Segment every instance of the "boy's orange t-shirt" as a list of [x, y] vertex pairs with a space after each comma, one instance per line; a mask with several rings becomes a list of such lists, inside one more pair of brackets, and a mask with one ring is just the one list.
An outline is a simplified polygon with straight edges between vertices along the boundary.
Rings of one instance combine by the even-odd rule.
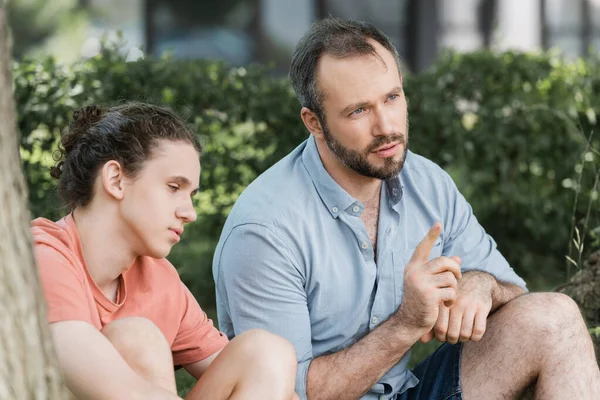
[[73, 217], [70, 215], [56, 222], [41, 218], [35, 219], [32, 223], [32, 230], [35, 254], [46, 301], [48, 318], [50, 323], [69, 320], [75, 320], [87, 322], [99, 330], [111, 321], [128, 317], [144, 317], [150, 320], [161, 330], [171, 347], [175, 365], [185, 365], [205, 359], [224, 347], [228, 341], [227, 337], [216, 329], [186, 286], [182, 283], [176, 270], [170, 262], [165, 259], [156, 259], [149, 257], [138, 257], [132, 266], [122, 274], [116, 304], [107, 298], [97, 286], [89, 274], [84, 259], [78, 232]]

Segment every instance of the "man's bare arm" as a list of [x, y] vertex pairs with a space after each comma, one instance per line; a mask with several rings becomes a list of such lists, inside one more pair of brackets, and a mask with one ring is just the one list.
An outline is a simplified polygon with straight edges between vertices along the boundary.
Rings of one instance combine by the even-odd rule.
[[526, 293], [524, 289], [516, 285], [508, 283], [497, 281], [492, 275], [486, 274], [493, 280], [492, 285], [492, 302], [491, 313], [492, 313], [510, 301], [519, 296]]
[[316, 399], [337, 399], [343, 394], [343, 398], [358, 398], [364, 394], [390, 369], [401, 359], [416, 341], [414, 333], [407, 332], [397, 314], [393, 314], [390, 318], [370, 333], [351, 346], [339, 352], [315, 358], [310, 365], [307, 378], [307, 398], [311, 400]]
[[525, 293], [523, 289], [516, 285], [499, 281], [492, 275], [483, 271], [473, 270], [475, 271], [468, 271], [463, 273], [463, 277], [459, 283], [458, 288], [458, 296], [460, 301], [461, 295], [476, 292], [480, 292], [482, 297], [491, 299], [491, 306], [490, 313], [492, 313], [513, 299]]

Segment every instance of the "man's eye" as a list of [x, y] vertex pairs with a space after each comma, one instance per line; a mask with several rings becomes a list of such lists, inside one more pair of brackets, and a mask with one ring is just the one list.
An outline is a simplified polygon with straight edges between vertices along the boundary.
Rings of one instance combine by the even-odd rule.
[[352, 113], [352, 115], [358, 115], [365, 111], [365, 109], [363, 108], [359, 108], [355, 110]]
[[398, 96], [397, 94], [393, 94], [389, 96], [388, 99], [388, 100], [392, 100], [392, 101], [396, 99]]

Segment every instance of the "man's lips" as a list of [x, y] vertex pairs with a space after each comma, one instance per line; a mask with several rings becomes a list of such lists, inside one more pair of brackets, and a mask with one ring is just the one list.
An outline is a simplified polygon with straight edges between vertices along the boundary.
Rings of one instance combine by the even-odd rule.
[[385, 157], [383, 158], [389, 157], [395, 155], [398, 149], [399, 149], [400, 143], [398, 142], [394, 142], [396, 143], [387, 144], [378, 148], [372, 152], [374, 153], [380, 157]]
[[387, 144], [378, 148], [379, 149], [374, 150], [374, 152], [384, 151], [392, 148], [399, 144], [398, 142], [394, 142], [394, 143]]

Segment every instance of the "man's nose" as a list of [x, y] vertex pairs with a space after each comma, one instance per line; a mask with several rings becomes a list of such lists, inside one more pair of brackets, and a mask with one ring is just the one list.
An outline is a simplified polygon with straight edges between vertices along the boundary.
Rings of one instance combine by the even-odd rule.
[[374, 136], [388, 136], [396, 132], [396, 128], [398, 128], [394, 126], [394, 119], [392, 115], [392, 110], [382, 109], [376, 112], [376, 123], [373, 132]]

